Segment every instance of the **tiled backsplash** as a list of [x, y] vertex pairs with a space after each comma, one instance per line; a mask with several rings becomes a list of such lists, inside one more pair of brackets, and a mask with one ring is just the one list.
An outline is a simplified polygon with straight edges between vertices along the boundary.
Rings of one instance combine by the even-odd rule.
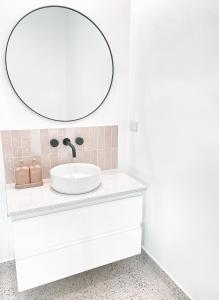
[[[48, 178], [50, 169], [55, 166], [60, 164], [72, 162], [83, 162], [92, 163], [100, 166], [102, 170], [113, 169], [117, 168], [118, 152], [118, 126], [103, 126], [99, 127], [64, 128], [53, 129], [23, 130], [2, 131], [1, 134], [5, 169], [6, 183], [13, 183], [15, 170], [22, 158], [25, 165], [29, 166], [32, 162], [33, 158], [36, 158], [39, 164], [42, 165], [44, 178]], [[71, 148], [63, 145], [63, 139], [67, 137], [74, 143], [76, 137], [82, 137], [85, 143], [81, 146], [76, 145], [77, 157], [73, 159], [72, 156]], [[59, 140], [59, 146], [55, 148], [50, 146], [50, 141], [53, 137]]]

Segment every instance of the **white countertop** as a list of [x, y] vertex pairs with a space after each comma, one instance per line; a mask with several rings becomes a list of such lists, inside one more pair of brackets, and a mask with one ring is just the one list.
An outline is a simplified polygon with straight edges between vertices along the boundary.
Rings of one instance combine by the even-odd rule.
[[146, 186], [135, 179], [124, 173], [117, 171], [108, 171], [102, 173], [102, 178], [101, 185], [95, 190], [86, 194], [72, 195], [60, 194], [51, 189], [49, 180], [45, 181], [43, 186], [39, 187], [18, 190], [14, 188], [14, 185], [6, 185], [7, 203], [9, 217], [17, 218], [28, 217], [36, 215], [51, 213], [55, 211], [60, 211], [68, 209], [90, 205], [112, 200], [119, 196], [124, 196], [128, 194], [134, 194], [146, 190]]

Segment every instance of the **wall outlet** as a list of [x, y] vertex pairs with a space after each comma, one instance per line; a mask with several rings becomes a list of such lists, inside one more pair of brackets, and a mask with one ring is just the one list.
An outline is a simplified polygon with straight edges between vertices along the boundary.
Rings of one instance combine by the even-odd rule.
[[134, 132], [137, 132], [138, 130], [138, 122], [136, 121], [131, 120], [130, 123], [130, 130]]

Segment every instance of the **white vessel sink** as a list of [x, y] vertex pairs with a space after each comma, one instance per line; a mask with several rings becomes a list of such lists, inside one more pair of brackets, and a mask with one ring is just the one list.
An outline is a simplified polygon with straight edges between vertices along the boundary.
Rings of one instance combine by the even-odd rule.
[[101, 169], [93, 164], [81, 163], [71, 163], [67, 164], [60, 165], [55, 167], [50, 170], [51, 180], [51, 185], [54, 190], [61, 193], [70, 194], [80, 194], [89, 192], [95, 189], [100, 185], [101, 181]]

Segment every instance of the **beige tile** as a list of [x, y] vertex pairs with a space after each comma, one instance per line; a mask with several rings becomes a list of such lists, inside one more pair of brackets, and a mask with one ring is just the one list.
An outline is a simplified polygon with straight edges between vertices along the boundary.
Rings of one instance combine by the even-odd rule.
[[58, 137], [61, 138], [62, 136], [63, 140], [66, 136], [66, 128], [58, 128]]
[[17, 170], [15, 169], [21, 166], [21, 161], [23, 161], [23, 158], [21, 157], [14, 157], [13, 160], [14, 170]]
[[98, 165], [98, 155], [97, 150], [92, 150], [94, 151], [90, 151], [90, 163], [97, 165]]
[[103, 127], [98, 127], [97, 131], [99, 132], [97, 132], [98, 136], [97, 138], [97, 142], [98, 146], [97, 144], [98, 149], [104, 149], [105, 143], [105, 127], [101, 126]]
[[80, 145], [76, 145], [76, 149], [82, 150], [83, 151], [87, 146], [89, 142], [89, 127], [78, 127], [80, 128], [76, 128], [76, 134], [75, 138], [80, 137], [84, 139], [84, 144], [79, 146]]
[[58, 129], [54, 128], [50, 128], [48, 131], [49, 145], [49, 147], [50, 153], [55, 154], [56, 152], [56, 154], [58, 153], [59, 145], [57, 147], [53, 147], [50, 145], [50, 141], [51, 139], [55, 139], [59, 140], [58, 137]]
[[43, 177], [45, 179], [50, 177], [50, 156], [49, 154], [46, 154], [42, 155], [41, 159], [42, 163], [42, 167]]
[[75, 139], [76, 135], [76, 128], [70, 127], [72, 128], [66, 128], [65, 130], [66, 136], [63, 138], [69, 138], [71, 141], [73, 143]]
[[[100, 127], [90, 127], [47, 129], [36, 130], [6, 131], [1, 132], [5, 169], [6, 182], [9, 183], [14, 182], [14, 169], [19, 166], [19, 162], [22, 158], [24, 160], [24, 164], [28, 166], [32, 164], [33, 158], [36, 158], [38, 164], [42, 165], [44, 178], [48, 178], [50, 176], [49, 172], [51, 167], [61, 164], [75, 162], [83, 162], [92, 163], [98, 165], [103, 169], [117, 168], [118, 162], [118, 155], [117, 151], [118, 139], [118, 126], [102, 126]], [[65, 137], [71, 138], [71, 142], [75, 143], [75, 137], [82, 137], [85, 142], [83, 146], [76, 146], [76, 159], [72, 159], [72, 152], [70, 148], [63, 145], [62, 142]], [[57, 138], [60, 143], [58, 148], [53, 148], [51, 151], [50, 140], [52, 138]]]
[[88, 137], [89, 133], [89, 127], [76, 127], [75, 130], [75, 137], [80, 137], [84, 138], [87, 134]]
[[41, 156], [33, 156], [33, 159], [36, 159], [36, 163], [41, 166], [42, 164]]
[[98, 156], [97, 157], [98, 165], [103, 171], [105, 166], [104, 159], [104, 150], [98, 150]]
[[23, 161], [23, 164], [28, 167], [31, 167], [29, 166], [33, 165], [33, 159], [36, 159], [37, 164], [40, 164], [41, 166], [41, 159], [40, 157], [26, 156], [24, 157], [15, 157], [14, 160], [14, 167], [15, 169], [21, 165], [21, 161]]
[[48, 130], [49, 140], [54, 138], [58, 138], [58, 129], [56, 128], [51, 128], [49, 129]]
[[27, 157], [23, 157], [24, 165], [30, 167], [32, 164], [33, 166], [33, 157], [31, 156], [25, 156]]
[[13, 155], [12, 142], [12, 138], [11, 131], [1, 131], [2, 148], [3, 154], [5, 158], [10, 157], [14, 156]]
[[31, 156], [31, 131], [29, 130], [22, 130], [21, 133], [21, 138], [22, 154], [24, 156]]
[[66, 133], [66, 129], [64, 128], [59, 128], [58, 131], [58, 135], [59, 145], [58, 150], [59, 152], [66, 151], [66, 147], [63, 143], [64, 138], [68, 137], [67, 136]]
[[84, 151], [83, 156], [83, 162], [86, 163], [90, 163], [90, 151]]
[[113, 148], [111, 149], [112, 163], [111, 168], [113, 169], [117, 169], [118, 167], [118, 148]]
[[[42, 161], [41, 156], [32, 156], [32, 160], [31, 165], [33, 164], [33, 160], [37, 161], [36, 162], [36, 164], [39, 164], [37, 165], [42, 166]], [[25, 158], [24, 159], [25, 161]]]
[[14, 165], [13, 158], [6, 158], [4, 159], [5, 175], [5, 180], [6, 184], [13, 183], [14, 181]]
[[74, 162], [80, 163], [84, 162], [84, 151], [80, 150], [77, 150], [76, 155], [76, 159], [75, 157]]
[[13, 156], [16, 157], [20, 157], [22, 156], [22, 152], [21, 135], [21, 131], [17, 131], [19, 130], [15, 131], [11, 131], [12, 137], [12, 142]]
[[26, 156], [30, 156], [31, 154], [31, 147], [30, 140], [31, 139], [27, 140], [26, 139], [22, 141], [22, 154]]
[[34, 160], [37, 162], [35, 163], [41, 166], [42, 165], [41, 156], [27, 156], [22, 158], [24, 163], [24, 165], [29, 167], [33, 165]]
[[107, 149], [105, 149], [104, 152], [104, 170], [109, 170], [113, 167], [111, 167], [112, 165], [111, 161], [112, 161], [111, 153], [111, 149], [109, 148]]
[[98, 134], [97, 127], [91, 127], [90, 130], [90, 137], [92, 140], [92, 149], [89, 150], [97, 150], [98, 146]]
[[[60, 164], [73, 163], [73, 159], [71, 151], [69, 152], [62, 152], [58, 153], [58, 164]], [[71, 150], [70, 147], [69, 149]]]
[[112, 130], [111, 126], [106, 126], [105, 129], [105, 140], [104, 138], [105, 142], [105, 149], [107, 148], [111, 148], [112, 144]]
[[48, 129], [41, 129], [40, 131], [41, 147], [41, 151], [42, 155], [44, 154], [48, 154], [50, 151], [49, 136]]
[[89, 130], [89, 134], [86, 140], [85, 141], [84, 146], [84, 150], [96, 150], [97, 148], [97, 127], [90, 127]]
[[31, 130], [30, 134], [31, 138], [31, 155], [34, 156], [41, 156], [41, 145], [40, 130]]
[[114, 148], [118, 146], [118, 126], [112, 126], [112, 147], [114, 147]]
[[79, 151], [84, 151], [84, 144], [82, 145], [77, 145], [75, 142], [74, 144], [76, 149], [76, 153]]
[[58, 153], [54, 153], [56, 154], [50, 154], [50, 167], [52, 168], [58, 165], [59, 165], [59, 160]]
[[30, 139], [30, 134], [31, 130], [21, 130], [20, 132], [22, 140], [25, 139]]

